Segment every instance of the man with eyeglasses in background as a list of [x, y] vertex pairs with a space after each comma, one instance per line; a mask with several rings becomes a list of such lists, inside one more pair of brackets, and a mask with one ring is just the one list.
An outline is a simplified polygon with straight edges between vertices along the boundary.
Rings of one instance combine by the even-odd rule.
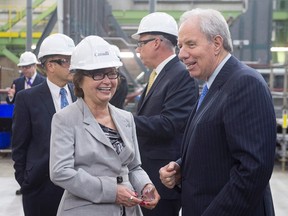
[[162, 184], [159, 178], [159, 169], [173, 158], [178, 159], [180, 152], [182, 138], [186, 123], [192, 109], [198, 98], [198, 84], [190, 76], [184, 65], [175, 54], [175, 48], [177, 43], [178, 31], [177, 23], [173, 17], [165, 13], [160, 12], [156, 12], [145, 16], [141, 21], [137, 32], [131, 36], [137, 41], [137, 50], [144, 65], [153, 71], [150, 76], [149, 81], [140, 98], [135, 118], [136, 128], [143, 169], [146, 171], [160, 194], [161, 198], [156, 207], [152, 210], [142, 208], [144, 216], [158, 216], [162, 215], [169, 216], [178, 216], [181, 205], [180, 195], [177, 191], [169, 190]]
[[45, 77], [38, 73], [37, 72], [37, 66], [38, 62], [36, 57], [35, 54], [29, 51], [25, 51], [27, 52], [22, 53], [20, 57], [19, 63], [16, 65], [20, 68], [21, 76], [13, 81], [11, 88], [8, 89], [8, 95], [6, 98], [6, 102], [9, 104], [14, 104], [17, 92], [18, 92], [24, 89], [30, 88], [39, 84], [45, 81]]
[[50, 145], [51, 121], [54, 113], [76, 100], [72, 88], [68, 84], [72, 79], [72, 75], [69, 70], [71, 54], [75, 47], [73, 40], [69, 37], [63, 34], [53, 34], [44, 39], [40, 47], [38, 57], [41, 63], [41, 66], [47, 77], [46, 81], [37, 86], [18, 93], [15, 106], [12, 123], [12, 158], [14, 161], [15, 177], [21, 188], [23, 207], [25, 216], [55, 216], [63, 193], [63, 189], [53, 184], [49, 177], [49, 163]]

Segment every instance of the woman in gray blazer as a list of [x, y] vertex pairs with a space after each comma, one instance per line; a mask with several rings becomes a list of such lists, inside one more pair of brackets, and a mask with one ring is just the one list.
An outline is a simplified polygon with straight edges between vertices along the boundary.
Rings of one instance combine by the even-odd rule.
[[75, 86], [75, 95], [79, 98], [76, 102], [66, 107], [54, 115], [52, 122], [50, 162], [50, 178], [57, 185], [65, 189], [65, 191], [58, 209], [58, 215], [77, 216], [81, 215], [118, 216], [142, 216], [140, 205], [152, 210], [158, 203], [160, 196], [146, 173], [141, 167], [141, 163], [136, 134], [135, 124], [131, 113], [117, 108], [109, 103], [117, 88], [119, 74], [116, 68], [122, 64], [107, 42], [98, 36], [88, 36], [77, 45], [72, 55], [70, 69], [75, 71], [73, 82]]

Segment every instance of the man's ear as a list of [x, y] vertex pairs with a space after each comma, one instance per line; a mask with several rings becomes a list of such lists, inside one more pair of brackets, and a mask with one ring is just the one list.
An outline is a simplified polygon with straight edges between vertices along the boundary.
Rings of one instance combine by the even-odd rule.
[[223, 46], [223, 38], [219, 35], [218, 35], [213, 38], [214, 50], [214, 54], [217, 55], [220, 53], [221, 49]]

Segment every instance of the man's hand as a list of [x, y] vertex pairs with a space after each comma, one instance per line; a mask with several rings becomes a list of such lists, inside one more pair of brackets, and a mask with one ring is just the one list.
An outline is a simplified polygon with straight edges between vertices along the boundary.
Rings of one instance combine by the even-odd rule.
[[160, 169], [159, 171], [161, 182], [167, 187], [171, 189], [175, 187], [175, 185], [180, 184], [181, 179], [181, 175], [180, 166], [175, 162], [173, 161], [168, 164]]
[[8, 97], [13, 99], [13, 98], [15, 94], [16, 89], [15, 84], [13, 84], [11, 89], [10, 87], [8, 90]]

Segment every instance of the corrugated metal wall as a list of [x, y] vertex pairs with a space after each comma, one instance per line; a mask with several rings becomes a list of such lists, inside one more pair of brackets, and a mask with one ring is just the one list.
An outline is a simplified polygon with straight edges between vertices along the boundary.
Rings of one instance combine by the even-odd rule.
[[112, 15], [111, 9], [108, 3], [104, 0], [64, 0], [64, 8], [63, 27], [64, 25], [63, 33], [69, 35], [74, 39], [75, 43], [77, 43], [84, 37], [92, 34], [97, 35], [104, 37], [109, 36], [109, 32], [111, 32], [109, 24], [109, 20]]
[[243, 14], [234, 22], [230, 28], [233, 41], [234, 45], [234, 55], [243, 61], [252, 61], [256, 62], [260, 64], [270, 64], [271, 58], [271, 54], [270, 50], [271, 46], [272, 26], [272, 0], [249, 0], [248, 7], [247, 11]]

